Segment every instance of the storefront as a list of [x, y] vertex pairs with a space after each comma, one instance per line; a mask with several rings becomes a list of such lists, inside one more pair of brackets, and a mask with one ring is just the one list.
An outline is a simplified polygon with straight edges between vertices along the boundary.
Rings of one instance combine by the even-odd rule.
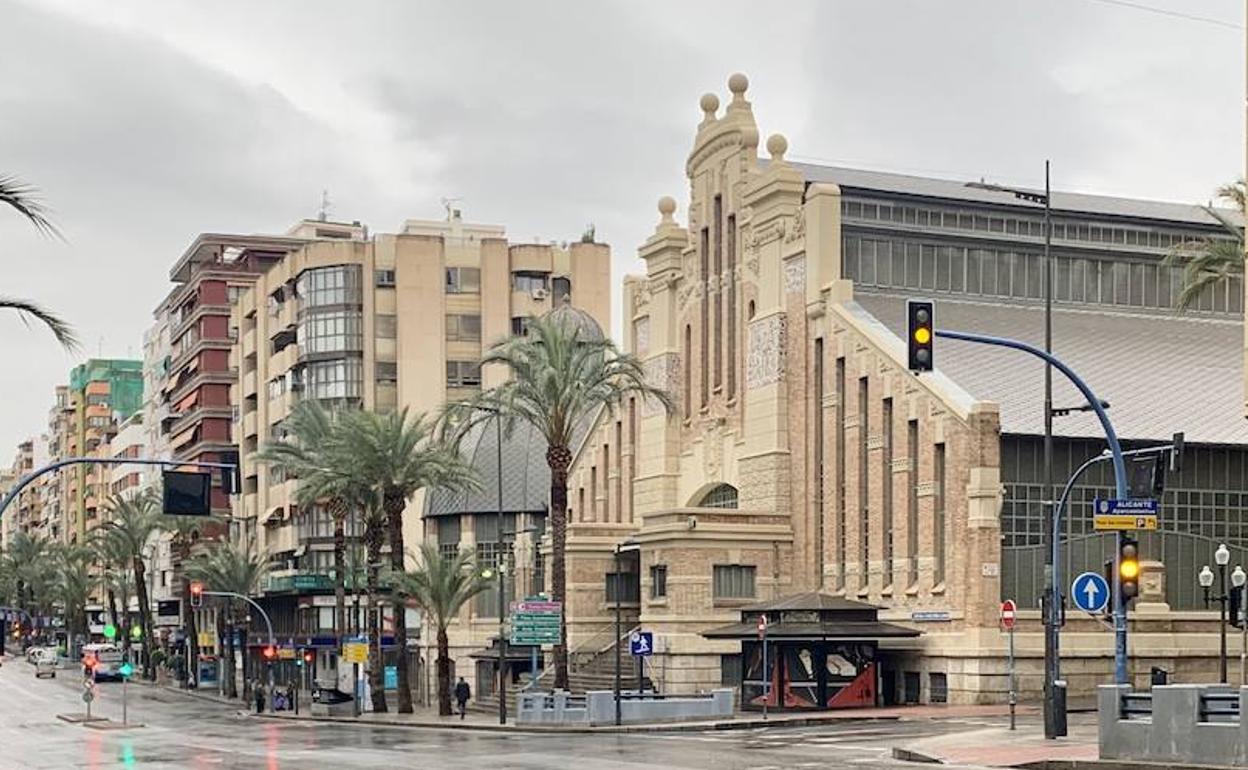
[[918, 637], [918, 631], [878, 620], [877, 606], [812, 592], [800, 594], [742, 608], [740, 622], [707, 631], [702, 635], [711, 639], [739, 639], [741, 643], [739, 695], [743, 710], [757, 710], [764, 707], [786, 710], [821, 710], [870, 707], [878, 704], [880, 670], [878, 648], [879, 640]]

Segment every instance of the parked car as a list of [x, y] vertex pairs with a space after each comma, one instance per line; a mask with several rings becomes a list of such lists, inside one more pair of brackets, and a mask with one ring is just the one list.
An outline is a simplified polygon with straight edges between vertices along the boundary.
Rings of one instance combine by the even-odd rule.
[[48, 648], [44, 648], [43, 652], [35, 657], [34, 664], [36, 678], [48, 677], [55, 678], [58, 665], [58, 657], [55, 651]]

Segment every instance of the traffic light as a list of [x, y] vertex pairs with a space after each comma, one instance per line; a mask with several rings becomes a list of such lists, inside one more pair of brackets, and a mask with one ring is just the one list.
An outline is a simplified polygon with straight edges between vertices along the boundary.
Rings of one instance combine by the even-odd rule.
[[265, 660], [271, 662], [276, 659], [276, 648], [270, 645], [264, 647], [262, 653]]
[[117, 635], [117, 627], [111, 623], [104, 625], [103, 634], [107, 640], [113, 640]]
[[1139, 592], [1139, 579], [1140, 573], [1138, 541], [1131, 537], [1123, 535], [1119, 548], [1119, 576], [1121, 583], [1122, 597], [1124, 604], [1135, 598]]
[[143, 630], [141, 626], [136, 625], [131, 627], [130, 632], [131, 639], [138, 640], [142, 639], [143, 634]]
[[912, 299], [907, 301], [908, 337], [908, 367], [913, 373], [932, 371], [934, 367], [934, 303], [929, 300], [918, 300]]
[[132, 664], [128, 661], [123, 661], [118, 668], [118, 672], [122, 677], [127, 678], [133, 674], [134, 668]]
[[192, 608], [198, 608], [202, 606], [203, 595], [204, 587], [202, 582], [193, 580], [190, 584], [190, 604]]
[[301, 655], [297, 662], [297, 665], [302, 666], [310, 666], [313, 664], [315, 657], [314, 651], [309, 649], [304, 649], [301, 653]]
[[98, 665], [98, 659], [93, 655], [89, 654], [84, 656], [83, 661], [83, 665], [88, 675], [93, 675]]

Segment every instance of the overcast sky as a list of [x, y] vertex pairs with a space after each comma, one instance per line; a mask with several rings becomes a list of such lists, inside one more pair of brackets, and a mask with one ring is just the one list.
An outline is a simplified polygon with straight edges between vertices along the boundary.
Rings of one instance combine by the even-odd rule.
[[[655, 199], [672, 193], [684, 221], [683, 166], [699, 116], [698, 97], [711, 89], [727, 102], [726, 78], [745, 71], [761, 133], [786, 133], [792, 158], [947, 177], [1039, 185], [1044, 157], [1052, 158], [1056, 188], [1200, 203], [1244, 168], [1244, 12], [1242, 0], [828, 0], [820, 2], [363, 2], [0, 1], [0, 169], [39, 186], [67, 240], [44, 239], [7, 211], [0, 211], [0, 249], [6, 268], [1, 294], [33, 298], [63, 313], [79, 329], [87, 356], [141, 357], [141, 335], [168, 286], [168, 268], [198, 232], [282, 232], [298, 218], [314, 215], [327, 188], [334, 216], [392, 232], [408, 217], [439, 218], [441, 197], [459, 198], [467, 219], [506, 225], [512, 239], [570, 239], [592, 222], [614, 253], [614, 280], [641, 269], [634, 252], [656, 222]], [[44, 430], [54, 387], [75, 363], [44, 331], [0, 315], [8, 362], [0, 370], [0, 463], [19, 439]], [[1152, 13], [1134, 4], [1205, 17], [1223, 24]]]

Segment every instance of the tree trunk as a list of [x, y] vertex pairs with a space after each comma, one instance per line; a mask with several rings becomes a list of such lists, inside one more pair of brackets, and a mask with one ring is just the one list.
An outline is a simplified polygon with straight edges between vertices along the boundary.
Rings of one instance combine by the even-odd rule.
[[347, 506], [338, 498], [330, 503], [330, 511], [334, 525], [333, 536], [333, 550], [335, 605], [335, 633], [340, 645], [347, 632], [345, 579], [346, 567], [346, 541], [345, 522], [348, 511]]
[[[397, 669], [397, 689], [398, 713], [413, 713], [413, 707], [407, 658], [406, 603], [400, 599], [395, 601], [394, 614], [394, 638], [398, 656]], [[384, 493], [383, 504], [386, 515], [391, 549], [390, 556], [392, 570], [399, 574], [405, 570], [405, 548], [403, 530], [403, 511], [406, 506], [406, 498], [397, 490], [387, 488]]]
[[232, 623], [227, 620], [228, 609], [218, 614], [218, 627], [225, 632], [218, 635], [224, 637], [224, 644], [220, 645], [224, 655], [224, 659], [220, 674], [224, 681], [224, 693], [227, 698], [238, 698], [235, 671], [234, 638], [234, 631]]
[[555, 670], [554, 688], [566, 690], [569, 686], [567, 634], [566, 577], [565, 557], [567, 534], [567, 471], [572, 459], [570, 451], [566, 447], [552, 446], [547, 449], [547, 460], [551, 473], [551, 507], [550, 516], [552, 543], [551, 576], [551, 592], [553, 601], [563, 603], [560, 627], [560, 643], [554, 646], [553, 659]]
[[438, 656], [437, 663], [437, 693], [439, 708], [439, 715], [448, 716], [452, 714], [451, 695], [450, 689], [451, 685], [449, 649], [449, 641], [444, 620], [438, 618], [437, 643]]
[[120, 628], [121, 624], [118, 612], [117, 597], [114, 589], [110, 588], [107, 591], [107, 599], [108, 599], [110, 615], [112, 619], [112, 624], [115, 629]]
[[199, 654], [198, 634], [196, 621], [195, 610], [191, 605], [190, 580], [186, 578], [182, 570], [182, 565], [186, 559], [180, 559], [176, 574], [183, 575], [182, 584], [182, 609], [185, 619], [184, 623], [186, 634], [186, 653], [185, 657], [188, 680], [193, 677], [197, 687], [199, 683], [199, 672], [197, 663]]
[[388, 713], [384, 687], [384, 658], [381, 653], [381, 628], [376, 610], [379, 590], [379, 568], [381, 553], [385, 535], [382, 522], [370, 522], [366, 535], [367, 547], [367, 605], [366, 609], [369, 641], [369, 682], [374, 713]]
[[142, 642], [144, 654], [144, 663], [143, 667], [144, 677], [149, 680], [154, 679], [154, 668], [152, 664], [152, 655], [153, 641], [151, 637], [151, 621], [149, 600], [146, 581], [146, 566], [143, 562], [141, 555], [135, 555], [133, 561], [133, 568], [136, 585], [136, 592], [139, 605], [140, 621], [140, 626], [142, 630]]

